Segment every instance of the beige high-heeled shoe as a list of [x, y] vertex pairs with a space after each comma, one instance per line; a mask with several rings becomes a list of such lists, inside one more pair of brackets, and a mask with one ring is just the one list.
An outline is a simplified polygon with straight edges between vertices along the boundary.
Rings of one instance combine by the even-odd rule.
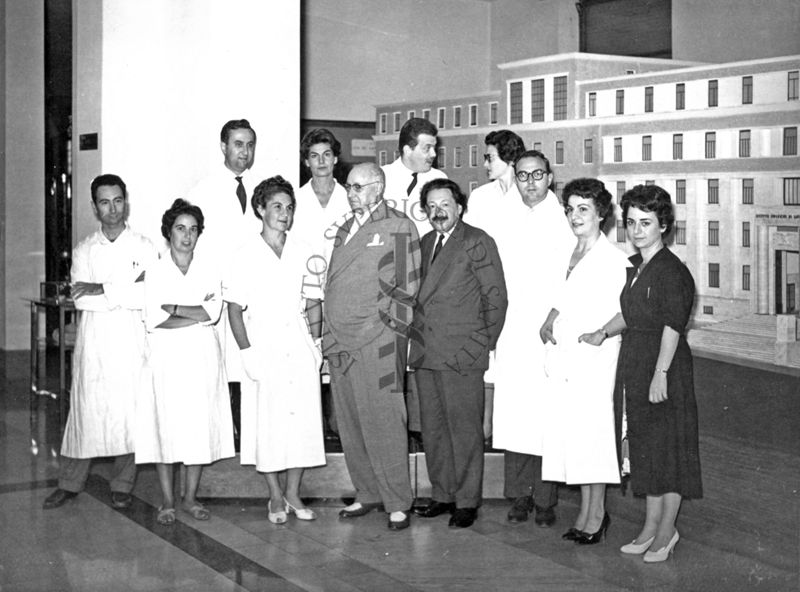
[[644, 553], [649, 549], [653, 542], [655, 537], [651, 537], [639, 544], [635, 544], [635, 540], [621, 547], [620, 551], [625, 554], [640, 555]]
[[669, 558], [680, 537], [678, 531], [676, 530], [673, 536], [667, 545], [656, 551], [647, 551], [645, 554], [643, 559], [645, 563], [649, 563], [662, 562]]
[[302, 508], [297, 508], [290, 504], [284, 496], [283, 500], [287, 510], [288, 514], [294, 514], [300, 520], [304, 520], [308, 521], [315, 520], [317, 517], [315, 513], [310, 509], [306, 507]]
[[268, 519], [271, 523], [276, 524], [284, 524], [287, 520], [287, 514], [285, 508], [282, 510], [274, 513], [271, 509], [271, 499], [268, 502]]

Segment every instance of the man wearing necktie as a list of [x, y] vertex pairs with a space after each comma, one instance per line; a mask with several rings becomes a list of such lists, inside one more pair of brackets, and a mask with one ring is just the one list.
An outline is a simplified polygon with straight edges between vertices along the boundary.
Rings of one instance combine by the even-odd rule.
[[[196, 254], [214, 258], [219, 268], [224, 268], [233, 256], [251, 236], [261, 231], [261, 222], [254, 213], [249, 203], [254, 189], [260, 180], [250, 171], [254, 162], [256, 146], [256, 133], [246, 118], [225, 122], [220, 133], [220, 147], [223, 157], [222, 165], [194, 186], [187, 194], [187, 200], [201, 208], [205, 217], [203, 240], [198, 243]], [[219, 326], [219, 332], [225, 354], [225, 364], [231, 392], [231, 403], [235, 429], [235, 440], [237, 451], [240, 421], [239, 386], [243, 371], [238, 348], [227, 323], [227, 311], [223, 310]]]
[[385, 198], [391, 207], [401, 211], [413, 220], [420, 235], [428, 231], [427, 216], [419, 204], [420, 188], [429, 181], [438, 178], [446, 178], [445, 173], [433, 167], [437, 154], [436, 150], [438, 130], [432, 122], [422, 118], [411, 118], [401, 128], [398, 140], [399, 157], [392, 163], [382, 167], [386, 180]]
[[432, 487], [431, 504], [414, 510], [422, 517], [431, 518], [447, 513], [452, 514], [448, 526], [459, 528], [470, 527], [476, 519], [482, 496], [484, 445], [483, 417], [484, 411], [484, 373], [488, 367], [489, 352], [493, 350], [504, 324], [507, 299], [503, 268], [494, 240], [486, 232], [461, 221], [467, 206], [467, 199], [456, 183], [447, 179], [436, 179], [425, 184], [421, 191], [421, 202], [433, 227], [421, 240], [422, 280], [412, 328], [409, 367], [414, 368], [420, 402], [422, 433], [427, 467]]

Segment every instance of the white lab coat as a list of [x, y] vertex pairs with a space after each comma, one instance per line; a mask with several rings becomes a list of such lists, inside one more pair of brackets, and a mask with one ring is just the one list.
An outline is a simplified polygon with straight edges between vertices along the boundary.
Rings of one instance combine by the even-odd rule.
[[249, 341], [262, 366], [262, 374], [256, 382], [246, 377], [242, 379], [241, 461], [243, 465], [256, 465], [257, 471], [273, 472], [291, 468], [325, 465], [319, 374], [322, 357], [311, 336], [305, 315], [306, 298], [322, 299], [321, 274], [308, 271], [314, 264], [312, 247], [294, 238], [289, 232], [280, 259], [259, 235], [251, 237], [251, 241], [237, 253], [229, 276], [224, 283], [225, 300], [247, 307], [243, 315]]
[[494, 371], [494, 392], [493, 443], [495, 447], [525, 454], [541, 455], [544, 424], [549, 420], [545, 415], [546, 385], [544, 367], [545, 349], [539, 337], [539, 330], [551, 309], [554, 295], [563, 281], [567, 270], [564, 266], [575, 246], [575, 237], [568, 225], [563, 208], [555, 195], [550, 191], [547, 197], [533, 208], [529, 208], [520, 200], [509, 206], [506, 217], [507, 231], [495, 237], [504, 269], [508, 295], [508, 306], [505, 325], [497, 344]]
[[71, 281], [103, 283], [104, 294], [79, 297], [75, 302], [76, 309], [80, 311], [72, 368], [71, 405], [62, 444], [62, 454], [72, 458], [88, 458], [126, 454], [134, 452], [135, 407], [144, 365], [144, 329], [141, 312], [144, 302], [143, 283], [135, 281], [157, 257], [156, 247], [147, 238], [127, 228], [111, 243], [99, 229], [76, 246], [73, 252]]

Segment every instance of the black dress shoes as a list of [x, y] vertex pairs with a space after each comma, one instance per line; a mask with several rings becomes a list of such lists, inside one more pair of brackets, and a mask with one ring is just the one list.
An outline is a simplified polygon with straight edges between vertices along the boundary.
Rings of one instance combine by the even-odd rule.
[[113, 507], [119, 509], [126, 509], [130, 507], [132, 503], [132, 498], [131, 494], [123, 492], [119, 492], [113, 491], [111, 494], [111, 502]]
[[518, 523], [527, 521], [530, 513], [534, 510], [534, 502], [532, 496], [523, 496], [515, 499], [507, 515], [508, 520], [513, 523]]
[[402, 512], [404, 517], [399, 521], [393, 521], [390, 516], [388, 520], [388, 529], [397, 531], [405, 529], [410, 526], [410, 512]]
[[572, 527], [562, 535], [562, 539], [572, 541], [576, 540], [582, 536], [582, 531], [576, 528]]
[[553, 507], [543, 508], [536, 506], [535, 509], [535, 516], [534, 520], [537, 526], [545, 528], [551, 527], [556, 521], [556, 516]]
[[468, 528], [473, 524], [477, 517], [478, 512], [477, 508], [457, 508], [454, 513], [449, 522], [449, 527], [454, 528]]
[[58, 488], [46, 498], [43, 504], [43, 509], [54, 509], [60, 507], [70, 500], [76, 497], [78, 493]]
[[455, 503], [449, 503], [439, 502], [434, 500], [428, 505], [424, 507], [418, 507], [414, 508], [414, 512], [419, 516], [425, 518], [433, 518], [445, 513], [453, 514], [455, 510]]
[[356, 509], [350, 510], [346, 508], [341, 510], [339, 513], [339, 518], [351, 518], [363, 516], [374, 510], [382, 507], [382, 503], [360, 503], [360, 507]]

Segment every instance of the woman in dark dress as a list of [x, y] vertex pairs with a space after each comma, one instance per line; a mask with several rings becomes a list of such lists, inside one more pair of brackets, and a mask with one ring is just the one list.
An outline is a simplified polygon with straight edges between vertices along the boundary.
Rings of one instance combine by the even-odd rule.
[[624, 194], [621, 205], [629, 239], [639, 252], [630, 258], [633, 267], [628, 270], [628, 278], [621, 295], [621, 313], [603, 327], [609, 334], [624, 333], [618, 364], [614, 399], [617, 432], [620, 436], [625, 422], [629, 451], [631, 484], [634, 494], [646, 496], [646, 516], [644, 525], [634, 540], [620, 549], [625, 554], [644, 554], [644, 561], [649, 563], [664, 561], [669, 557], [680, 538], [675, 525], [682, 498], [702, 498], [698, 442], [697, 411], [693, 385], [692, 356], [684, 334], [693, 307], [694, 283], [688, 268], [662, 243], [672, 228], [674, 216], [669, 194], [660, 187], [639, 185]]

